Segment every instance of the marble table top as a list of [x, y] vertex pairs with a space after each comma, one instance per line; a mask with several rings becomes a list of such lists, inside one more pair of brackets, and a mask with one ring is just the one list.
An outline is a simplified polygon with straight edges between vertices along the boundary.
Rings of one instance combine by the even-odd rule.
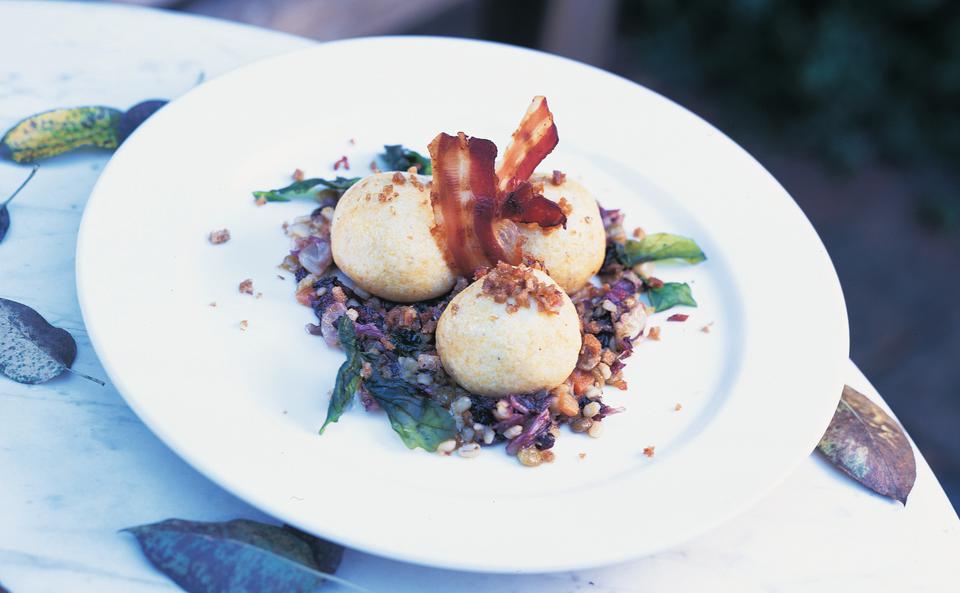
[[[339, 575], [377, 592], [473, 590], [506, 593], [597, 591], [692, 592], [939, 592], [960, 590], [960, 521], [926, 462], [918, 452], [918, 480], [906, 508], [868, 492], [813, 455], [767, 497], [742, 515], [681, 547], [623, 565], [573, 573], [519, 576], [466, 574], [400, 563], [351, 550], [346, 553]], [[147, 564], [133, 540], [117, 529], [174, 517], [219, 521], [237, 517], [268, 519], [190, 468], [145, 428], [115, 390], [68, 375], [39, 386], [25, 386], [0, 378], [0, 583], [14, 593], [175, 591], [177, 587]], [[209, 78], [259, 58], [308, 46], [307, 40], [225, 22], [133, 8], [83, 3], [0, 2], [0, 56], [0, 130], [28, 114], [70, 104], [106, 104], [124, 108], [148, 97], [175, 97], [192, 88], [201, 72]], [[78, 338], [76, 370], [106, 378], [86, 335], [76, 299], [73, 270], [76, 235], [85, 201], [109, 155], [92, 152], [59, 158], [49, 163], [12, 206], [13, 226], [0, 251], [0, 296], [27, 303]], [[14, 188], [26, 174], [26, 168], [0, 162], [0, 188]], [[881, 397], [851, 362], [847, 382], [880, 403]]]

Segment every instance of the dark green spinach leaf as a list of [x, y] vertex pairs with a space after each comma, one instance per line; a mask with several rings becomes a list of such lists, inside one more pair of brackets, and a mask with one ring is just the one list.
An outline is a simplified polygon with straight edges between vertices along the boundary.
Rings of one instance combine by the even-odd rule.
[[419, 174], [426, 175], [432, 175], [432, 164], [430, 159], [412, 150], [408, 149], [401, 145], [384, 145], [384, 152], [378, 155], [378, 160], [383, 171], [407, 171], [410, 167], [415, 166]]
[[415, 386], [400, 379], [387, 379], [375, 370], [372, 376], [364, 381], [364, 385], [367, 390], [387, 414], [392, 426], [409, 449], [420, 447], [428, 451], [434, 451], [441, 442], [455, 437], [456, 431], [455, 422], [449, 411], [419, 391]]
[[346, 354], [347, 359], [340, 367], [337, 374], [335, 384], [328, 407], [327, 416], [319, 431], [321, 435], [329, 424], [337, 422], [344, 412], [351, 406], [360, 381], [360, 372], [364, 360], [357, 341], [354, 323], [348, 316], [343, 315], [338, 322], [338, 336], [342, 347]]
[[694, 264], [704, 261], [707, 257], [693, 239], [667, 233], [655, 233], [638, 240], [629, 240], [623, 245], [617, 245], [617, 255], [622, 264], [629, 267], [645, 262], [678, 259]]
[[306, 179], [295, 182], [285, 187], [278, 189], [252, 192], [256, 200], [264, 199], [268, 202], [287, 202], [297, 198], [316, 198], [320, 192], [328, 190], [338, 199], [353, 185], [361, 178], [345, 178], [339, 176], [332, 180], [317, 178]]
[[663, 284], [658, 288], [649, 288], [647, 293], [651, 304], [657, 313], [671, 308], [675, 306], [682, 305], [696, 307], [697, 304], [692, 295], [690, 287], [685, 283], [668, 282]]
[[390, 332], [390, 338], [396, 349], [396, 353], [400, 355], [416, 358], [418, 354], [422, 352], [429, 347], [429, 337], [421, 331], [407, 328], [399, 328]]

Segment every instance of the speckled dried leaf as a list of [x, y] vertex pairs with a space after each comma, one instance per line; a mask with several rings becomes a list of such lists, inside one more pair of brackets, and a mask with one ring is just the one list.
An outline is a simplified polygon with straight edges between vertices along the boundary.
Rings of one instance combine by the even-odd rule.
[[19, 383], [33, 384], [45, 382], [61, 374], [74, 362], [77, 352], [76, 343], [69, 333], [48, 323], [41, 315], [28, 306], [9, 300], [0, 298], [0, 373]]
[[842, 396], [832, 420], [817, 449], [832, 463], [859, 482], [878, 493], [895, 499], [905, 504], [916, 478], [916, 464], [912, 448], [899, 424], [879, 407], [853, 388], [844, 385]]

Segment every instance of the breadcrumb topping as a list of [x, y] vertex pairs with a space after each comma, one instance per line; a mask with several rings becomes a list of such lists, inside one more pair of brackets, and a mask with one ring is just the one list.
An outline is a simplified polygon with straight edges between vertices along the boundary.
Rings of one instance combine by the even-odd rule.
[[541, 281], [533, 272], [533, 268], [524, 264], [513, 266], [500, 261], [496, 266], [489, 270], [483, 278], [482, 291], [479, 296], [488, 296], [498, 303], [506, 305], [507, 313], [515, 313], [521, 308], [529, 308], [533, 301], [536, 305], [539, 311], [549, 314], [557, 314], [560, 307], [563, 303], [563, 294], [557, 286]]
[[231, 236], [228, 229], [222, 229], [210, 232], [209, 237], [209, 243], [216, 245], [222, 244], [230, 240]]
[[[418, 176], [414, 173], [410, 173], [409, 176], [410, 183], [419, 191], [424, 192], [425, 186], [420, 180]], [[411, 167], [411, 169], [415, 169], [415, 167]]]
[[384, 186], [382, 190], [378, 195], [378, 201], [382, 203], [388, 202], [400, 195], [394, 191], [394, 186], [391, 184], [389, 184]]
[[252, 279], [245, 279], [240, 283], [238, 288], [240, 293], [243, 294], [254, 295], [253, 284]]

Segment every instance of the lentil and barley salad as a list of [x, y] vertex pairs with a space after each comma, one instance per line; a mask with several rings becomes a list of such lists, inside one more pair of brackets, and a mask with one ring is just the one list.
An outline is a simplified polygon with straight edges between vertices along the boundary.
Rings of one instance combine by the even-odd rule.
[[[623, 370], [646, 326], [648, 312], [695, 305], [688, 284], [662, 281], [649, 274], [654, 260], [704, 261], [705, 255], [692, 239], [665, 233], [646, 235], [638, 229], [627, 239], [621, 211], [603, 209], [584, 187], [556, 169], [550, 176], [535, 171], [560, 140], [546, 97], [535, 96], [499, 160], [494, 142], [469, 135], [439, 133], [429, 145], [429, 158], [399, 145], [387, 145], [371, 167], [374, 174], [365, 178], [308, 179], [298, 168], [289, 187], [252, 193], [258, 205], [304, 197], [316, 198], [320, 206], [283, 227], [294, 246], [281, 265], [297, 279], [296, 300], [313, 309], [318, 321], [306, 330], [345, 352], [346, 359], [337, 372], [321, 434], [358, 399], [368, 412], [382, 411], [406, 446], [470, 458], [499, 443], [526, 467], [553, 461], [553, 448], [563, 426], [595, 438], [601, 436], [606, 418], [623, 410], [603, 402], [604, 388], [627, 389]], [[351, 169], [346, 155], [333, 168]], [[646, 336], [658, 340], [659, 330], [651, 327]], [[239, 289], [252, 295], [252, 283]], [[669, 320], [684, 321], [682, 313]]]
[[[329, 346], [347, 349], [348, 360], [340, 370], [332, 399], [344, 401], [333, 422], [356, 395], [367, 413], [386, 408], [392, 424], [407, 445], [468, 458], [477, 456], [483, 448], [506, 443], [505, 450], [527, 467], [553, 461], [553, 448], [563, 426], [595, 438], [601, 436], [606, 417], [624, 411], [603, 402], [604, 388], [627, 389], [623, 370], [647, 324], [648, 314], [678, 304], [696, 305], [686, 295], [653, 297], [666, 284], [650, 275], [653, 260], [680, 257], [695, 263], [704, 256], [689, 257], [666, 251], [663, 257], [636, 256], [636, 246], [647, 238], [638, 228], [628, 240], [621, 211], [599, 208], [606, 233], [606, 257], [597, 279], [571, 295], [581, 322], [583, 342], [575, 369], [565, 382], [552, 389], [495, 398], [473, 395], [457, 385], [445, 372], [434, 341], [438, 320], [452, 298], [468, 285], [468, 278], [459, 277], [452, 291], [439, 298], [408, 304], [387, 301], [348, 285], [334, 267], [330, 250], [330, 228], [338, 195], [326, 195], [312, 213], [283, 226], [294, 246], [281, 265], [295, 276], [297, 301], [312, 308], [319, 323], [306, 325], [309, 333], [323, 338]], [[477, 277], [487, 277], [493, 291], [504, 282], [496, 268], [477, 271]], [[677, 236], [660, 234], [652, 236], [657, 243]], [[646, 292], [653, 305], [647, 305], [641, 296]]]

